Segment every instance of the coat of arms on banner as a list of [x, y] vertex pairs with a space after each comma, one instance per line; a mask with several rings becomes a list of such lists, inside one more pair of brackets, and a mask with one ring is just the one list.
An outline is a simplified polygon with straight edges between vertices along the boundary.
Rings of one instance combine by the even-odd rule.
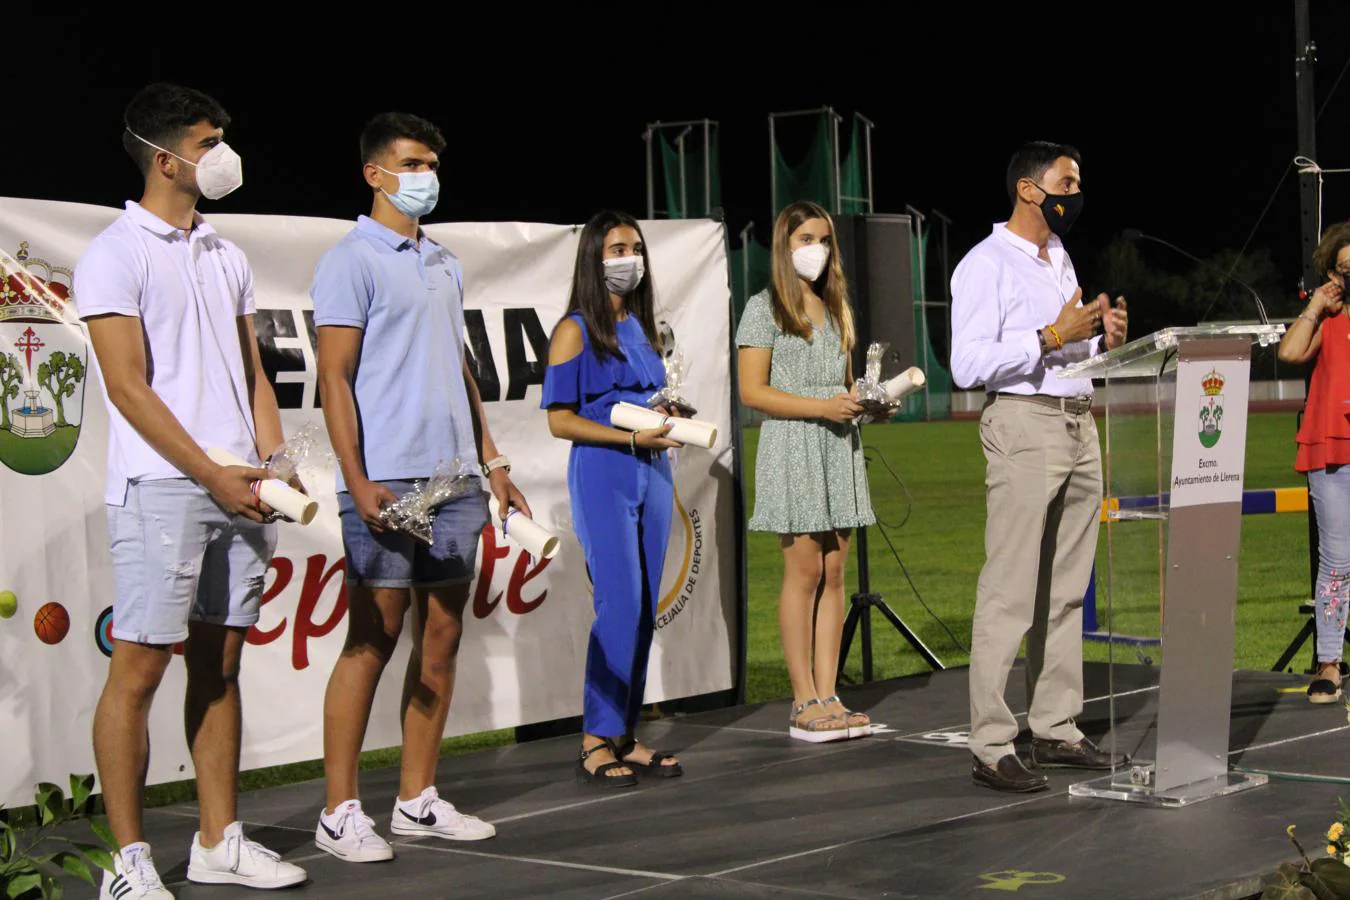
[[59, 468], [73, 454], [80, 432], [89, 347], [73, 307], [73, 270], [30, 256], [27, 242], [22, 242], [15, 257], [0, 253], [0, 462], [16, 473], [41, 476]]
[[1204, 395], [1201, 401], [1200, 412], [1200, 426], [1199, 439], [1204, 448], [1213, 448], [1219, 441], [1222, 435], [1223, 404], [1224, 400], [1222, 392], [1226, 380], [1217, 371], [1212, 370], [1202, 380], [1201, 384]]

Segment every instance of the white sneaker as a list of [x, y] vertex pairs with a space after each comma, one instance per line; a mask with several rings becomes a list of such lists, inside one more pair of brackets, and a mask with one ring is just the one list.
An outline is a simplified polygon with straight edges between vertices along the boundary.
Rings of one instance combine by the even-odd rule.
[[173, 900], [173, 894], [164, 887], [154, 865], [149, 845], [142, 841], [122, 848], [120, 852], [113, 855], [115, 874], [104, 871], [100, 893], [100, 900]]
[[343, 860], [351, 862], [372, 862], [390, 860], [394, 855], [391, 845], [373, 830], [373, 820], [364, 814], [359, 800], [350, 800], [339, 805], [331, 816], [321, 812], [315, 834], [315, 843], [321, 849]]
[[410, 801], [396, 800], [390, 829], [394, 834], [417, 836], [432, 836], [450, 840], [469, 841], [488, 839], [495, 835], [495, 827], [473, 816], [459, 813], [452, 804], [439, 798], [437, 790], [433, 785], [424, 790], [418, 798]]
[[194, 834], [187, 875], [189, 881], [207, 884], [233, 884], [262, 889], [273, 889], [291, 886], [306, 881], [307, 875], [302, 868], [281, 860], [280, 855], [244, 837], [241, 823], [236, 821], [225, 828], [223, 840], [213, 848], [204, 848], [200, 842], [200, 833]]

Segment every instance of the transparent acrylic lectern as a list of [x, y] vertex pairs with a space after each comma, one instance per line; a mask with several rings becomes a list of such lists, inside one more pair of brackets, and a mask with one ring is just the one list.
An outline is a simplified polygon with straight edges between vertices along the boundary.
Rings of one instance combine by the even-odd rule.
[[[1115, 758], [1123, 754], [1130, 760], [1107, 775], [1071, 785], [1070, 794], [1176, 807], [1262, 785], [1267, 777], [1230, 771], [1228, 760], [1231, 690], [1251, 344], [1274, 344], [1284, 332], [1284, 325], [1234, 324], [1165, 329], [1061, 370], [1060, 377], [1104, 380], [1105, 429], [1102, 442], [1105, 507], [1104, 559], [1098, 556], [1099, 600], [1104, 596], [1107, 639], [1110, 732], [1100, 746]], [[1142, 664], [1159, 677], [1156, 690], [1120, 668]]]

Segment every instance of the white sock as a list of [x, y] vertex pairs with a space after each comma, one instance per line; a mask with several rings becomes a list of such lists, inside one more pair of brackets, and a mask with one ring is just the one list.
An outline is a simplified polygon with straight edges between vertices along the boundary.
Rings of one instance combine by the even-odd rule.
[[396, 798], [398, 807], [410, 810], [415, 810], [417, 806], [421, 803], [428, 789], [425, 789], [412, 799], [405, 800], [400, 797]]
[[147, 843], [142, 841], [130, 844], [122, 847], [119, 853], [123, 863], [124, 868], [132, 868], [140, 855], [149, 855], [150, 847]]
[[322, 819], [327, 823], [331, 823], [336, 820], [353, 806], [360, 802], [357, 800], [353, 799], [344, 802], [338, 805], [331, 814], [326, 811], [321, 813]]

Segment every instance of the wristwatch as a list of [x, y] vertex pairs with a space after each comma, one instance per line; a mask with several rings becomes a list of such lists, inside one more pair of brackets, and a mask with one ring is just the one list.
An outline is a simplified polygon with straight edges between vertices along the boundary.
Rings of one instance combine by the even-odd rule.
[[504, 455], [498, 455], [498, 456], [481, 465], [481, 470], [484, 477], [490, 476], [491, 472], [499, 468], [505, 469], [509, 475], [511, 467], [508, 458]]
[[1046, 355], [1050, 350], [1044, 329], [1038, 329], [1036, 332], [1038, 339], [1041, 354]]

